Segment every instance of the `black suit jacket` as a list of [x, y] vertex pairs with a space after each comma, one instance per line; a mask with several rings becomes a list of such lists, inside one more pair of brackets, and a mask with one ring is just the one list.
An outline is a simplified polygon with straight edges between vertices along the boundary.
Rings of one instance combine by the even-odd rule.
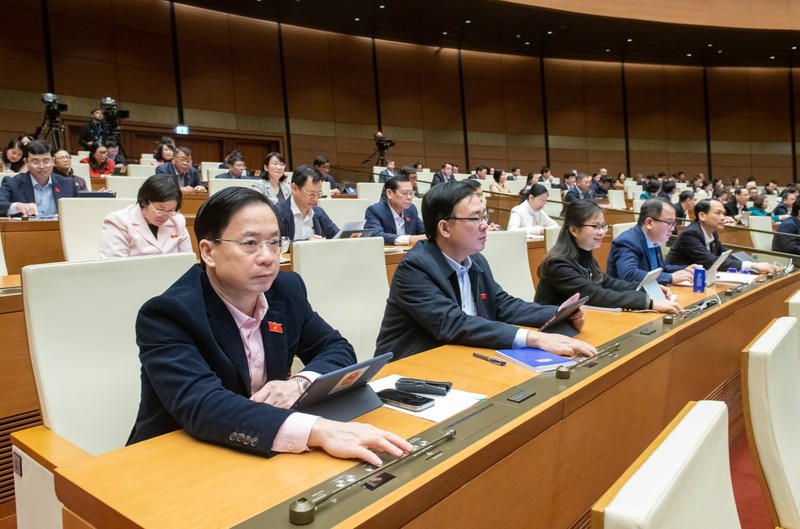
[[741, 214], [741, 211], [748, 211], [745, 205], [740, 212], [738, 204], [735, 197], [730, 200], [724, 205], [726, 215], [732, 218]]
[[[397, 236], [397, 229], [391, 209], [386, 200], [382, 200], [376, 204], [371, 205], [365, 212], [365, 229], [372, 229], [372, 236], [379, 236], [383, 237], [386, 244], [393, 245]], [[406, 235], [419, 235], [425, 233], [423, 222], [419, 217], [415, 206], [412, 203], [407, 210], [403, 211], [403, 215], [405, 219], [404, 229]]]
[[[24, 172], [14, 176], [4, 178], [0, 187], [0, 216], [8, 216], [8, 210], [12, 203], [35, 203], [35, 197], [31, 177], [29, 172]], [[53, 195], [57, 205], [58, 200], [64, 197], [77, 197], [78, 189], [71, 179], [65, 178], [57, 174], [51, 174], [51, 178], [53, 189]]]
[[442, 171], [438, 171], [433, 174], [431, 181], [431, 186], [442, 183], [455, 183], [456, 181], [455, 177], [451, 174], [448, 180], [445, 182], [444, 175], [440, 172]]
[[781, 222], [773, 239], [772, 247], [772, 251], [788, 253], [800, 255], [800, 238], [780, 234], [792, 234], [800, 237], [800, 221], [795, 217], [790, 217]]
[[435, 242], [423, 241], [417, 243], [400, 263], [394, 275], [376, 348], [376, 355], [393, 351], [395, 360], [447, 344], [455, 344], [486, 348], [510, 348], [518, 329], [517, 325], [539, 327], [553, 315], [557, 308], [523, 301], [508, 294], [496, 283], [486, 260], [480, 253], [471, 256], [472, 264], [469, 275], [478, 315], [474, 316], [466, 315], [462, 309], [456, 272], [451, 268]]
[[[181, 187], [177, 170], [172, 162], [167, 162], [157, 166], [155, 172], [157, 174], [162, 174], [171, 176], [177, 185]], [[185, 176], [184, 186], [188, 186], [195, 187], [201, 185], [201, 181], [198, 170], [191, 166]]]
[[[230, 312], [211, 286], [205, 271], [196, 264], [163, 294], [147, 302], [140, 310], [135, 327], [141, 363], [141, 400], [137, 418], [128, 442], [134, 443], [182, 428], [198, 439], [269, 457], [274, 438], [283, 422], [293, 411], [251, 401], [249, 368], [240, 333]], [[268, 381], [287, 379], [295, 354], [302, 360], [309, 371], [326, 373], [355, 363], [355, 355], [351, 345], [313, 311], [307, 300], [305, 285], [297, 274], [280, 272], [266, 296], [269, 309], [261, 325], [265, 351], [265, 364]]]
[[[291, 210], [291, 197], [274, 206], [278, 219], [281, 235], [288, 237], [293, 241], [295, 240], [295, 224], [293, 214]], [[322, 208], [314, 205], [313, 210], [314, 214], [312, 218], [314, 233], [327, 239], [331, 239], [337, 234], [339, 230]]]
[[[710, 251], [705, 242], [704, 232], [698, 221], [692, 221], [681, 233], [671, 247], [666, 259], [668, 264], [686, 266], [693, 264], [701, 264], [707, 271], [725, 249], [719, 239], [718, 233], [714, 232]], [[723, 271], [730, 267], [740, 269], [742, 262], [731, 254], [719, 269]]]

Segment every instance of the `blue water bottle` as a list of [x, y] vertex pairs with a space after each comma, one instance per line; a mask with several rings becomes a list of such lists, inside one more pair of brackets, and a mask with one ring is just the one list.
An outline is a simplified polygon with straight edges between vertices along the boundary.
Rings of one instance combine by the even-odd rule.
[[706, 287], [706, 272], [703, 266], [698, 265], [694, 270], [693, 287], [693, 292], [704, 292]]

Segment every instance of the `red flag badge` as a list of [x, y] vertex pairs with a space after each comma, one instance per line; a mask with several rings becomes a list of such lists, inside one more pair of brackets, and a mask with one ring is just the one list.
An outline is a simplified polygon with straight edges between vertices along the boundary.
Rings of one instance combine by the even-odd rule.
[[487, 294], [485, 293], [481, 293], [480, 295], [480, 299], [482, 300], [486, 300], [487, 298]]
[[274, 322], [268, 322], [268, 327], [270, 332], [278, 333], [281, 334], [283, 333], [282, 324]]

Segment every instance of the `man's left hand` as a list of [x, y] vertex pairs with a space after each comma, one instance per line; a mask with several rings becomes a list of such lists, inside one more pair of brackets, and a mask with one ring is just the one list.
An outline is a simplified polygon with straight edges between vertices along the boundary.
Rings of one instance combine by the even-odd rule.
[[298, 384], [292, 380], [274, 380], [268, 382], [258, 391], [251, 396], [250, 400], [267, 404], [281, 408], [289, 409], [300, 396], [300, 389]]

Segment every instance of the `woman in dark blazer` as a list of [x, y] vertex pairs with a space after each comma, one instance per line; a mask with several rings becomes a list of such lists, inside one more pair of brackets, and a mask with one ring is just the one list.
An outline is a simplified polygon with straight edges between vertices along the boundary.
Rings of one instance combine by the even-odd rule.
[[609, 276], [600, 270], [599, 266], [592, 254], [592, 250], [600, 246], [608, 228], [604, 221], [603, 210], [593, 201], [581, 200], [569, 204], [565, 211], [564, 223], [554, 247], [549, 251], [539, 267], [538, 272], [540, 280], [535, 295], [535, 303], [558, 305], [577, 292], [582, 296], [589, 296], [588, 304], [601, 307], [620, 308], [628, 310], [650, 310], [675, 313], [684, 310], [679, 304], [669, 301], [670, 293], [666, 287], [661, 287], [668, 299], [659, 301], [652, 300], [644, 291], [636, 291], [637, 284]]

